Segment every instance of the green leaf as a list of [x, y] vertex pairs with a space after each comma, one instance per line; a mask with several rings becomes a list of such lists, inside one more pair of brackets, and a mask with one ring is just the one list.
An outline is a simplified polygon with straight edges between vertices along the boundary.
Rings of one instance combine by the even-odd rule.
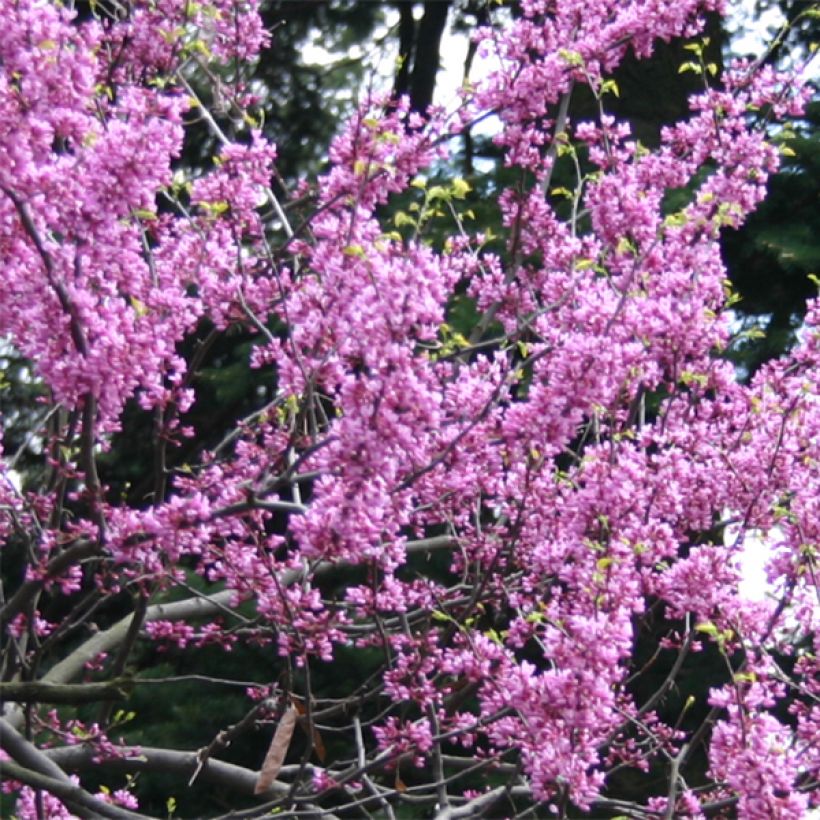
[[449, 201], [451, 198], [451, 193], [442, 186], [433, 186], [428, 192], [427, 197], [430, 202], [437, 200]]
[[231, 205], [226, 201], [219, 201], [210, 203], [206, 202], [200, 203], [200, 207], [208, 213], [214, 216], [218, 216], [229, 211]]
[[628, 252], [634, 255], [637, 250], [633, 241], [627, 237], [622, 237], [619, 241], [616, 250], [618, 253], [623, 254]]
[[344, 255], [363, 259], [367, 257], [364, 249], [362, 245], [358, 244], [352, 244], [345, 247], [343, 251]]
[[458, 177], [453, 182], [451, 188], [452, 196], [458, 199], [464, 199], [467, 193], [472, 192], [472, 187], [462, 178]]
[[702, 388], [704, 388], [708, 384], [709, 378], [708, 374], [694, 372], [689, 370], [684, 370], [680, 377], [681, 383], [688, 386], [689, 385], [695, 384]]
[[399, 228], [405, 226], [416, 227], [417, 223], [416, 220], [403, 211], [399, 211], [394, 216], [394, 225]]
[[600, 91], [601, 91], [601, 94], [613, 93], [616, 97], [620, 97], [620, 93], [618, 83], [613, 79], [608, 79], [602, 83]]
[[152, 211], [147, 209], [137, 209], [132, 212], [132, 215], [142, 220], [149, 221], [156, 221], [158, 218], [156, 214]]
[[566, 49], [560, 49], [558, 52], [559, 57], [570, 67], [582, 67], [584, 64], [584, 60], [581, 54], [578, 52]]
[[503, 646], [503, 641], [501, 636], [497, 630], [491, 628], [485, 632], [485, 636], [495, 643], [499, 646]]

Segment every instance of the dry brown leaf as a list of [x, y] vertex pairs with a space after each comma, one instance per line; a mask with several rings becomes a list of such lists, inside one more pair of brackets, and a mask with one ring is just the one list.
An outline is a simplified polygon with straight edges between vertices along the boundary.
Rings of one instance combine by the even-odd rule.
[[[313, 750], [321, 763], [324, 763], [326, 759], [326, 750], [320, 733], [314, 726], [312, 733], [312, 744]], [[306, 719], [307, 711], [302, 701], [293, 696], [292, 701], [293, 706], [297, 709], [300, 717], [299, 724], [303, 731], [308, 735], [308, 722]]]
[[297, 709], [291, 705], [285, 711], [279, 723], [275, 732], [261, 769], [254, 790], [254, 794], [259, 795], [271, 788], [283, 764], [290, 745], [299, 713]]
[[314, 726], [312, 740], [314, 752], [321, 763], [325, 763], [326, 759], [326, 749], [324, 745], [322, 737], [318, 730]]
[[402, 793], [406, 792], [407, 788], [406, 784], [402, 780], [400, 776], [399, 768], [397, 766], [396, 770], [394, 787], [397, 792]]

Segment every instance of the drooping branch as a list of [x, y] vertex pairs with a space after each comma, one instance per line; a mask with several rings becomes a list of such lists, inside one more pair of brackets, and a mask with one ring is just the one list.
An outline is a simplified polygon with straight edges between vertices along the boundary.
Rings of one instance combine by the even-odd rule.
[[71, 781], [63, 769], [18, 732], [7, 720], [0, 718], [0, 746], [12, 760], [0, 760], [0, 771], [5, 779], [18, 781], [33, 788], [47, 791], [61, 799], [70, 807], [83, 817], [109, 817], [115, 820], [135, 820], [146, 817], [100, 801]]
[[0, 761], [0, 772], [6, 780], [13, 780], [40, 791], [48, 792], [58, 798], [81, 818], [112, 818], [112, 820], [152, 820], [151, 816], [130, 811], [94, 798], [90, 793], [75, 784], [48, 776], [20, 765], [12, 761]]
[[68, 778], [64, 771], [55, 763], [49, 759], [29, 741], [12, 725], [5, 718], [0, 718], [0, 746], [7, 754], [21, 765], [52, 778], [68, 783]]

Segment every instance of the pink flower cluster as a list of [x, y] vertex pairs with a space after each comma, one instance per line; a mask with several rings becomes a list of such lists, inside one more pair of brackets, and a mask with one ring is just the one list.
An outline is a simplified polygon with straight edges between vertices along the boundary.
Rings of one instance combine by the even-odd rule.
[[[428, 121], [409, 113], [407, 102], [367, 101], [333, 144], [308, 225], [294, 235], [269, 185], [277, 151], [253, 128], [232, 142], [212, 123], [220, 148], [211, 165], [192, 181], [178, 165], [191, 101], [185, 73], [193, 64], [248, 62], [267, 41], [252, 1], [134, 3], [129, 17], [78, 22], [60, 4], [0, 1], [0, 154], [0, 248], [5, 264], [0, 332], [32, 360], [52, 399], [73, 415], [78, 450], [52, 462], [71, 493], [47, 488], [24, 499], [0, 479], [1, 536], [25, 529], [37, 547], [25, 580], [69, 599], [85, 585], [153, 594], [186, 582], [187, 572], [231, 595], [222, 608], [251, 602], [256, 610], [237, 633], [222, 612], [203, 625], [160, 618], [145, 625], [139, 637], [186, 647], [248, 640], [288, 660], [288, 672], [337, 661], [337, 648], [382, 652], [378, 717], [364, 742], [394, 761], [406, 753], [421, 768], [449, 742], [482, 758], [516, 762], [535, 800], [555, 807], [565, 799], [588, 811], [606, 795], [609, 771], [622, 764], [641, 770], [686, 753], [687, 733], [661, 717], [657, 699], [641, 703], [631, 688], [643, 626], [655, 616], [674, 619], [657, 652], [714, 649], [727, 664], [728, 679], [709, 696], [717, 716], [707, 738], [711, 785], [701, 792], [675, 786], [648, 800], [647, 809], [694, 817], [711, 801], [729, 800], [743, 817], [801, 817], [809, 808], [805, 773], [819, 770], [817, 548], [820, 537], [820, 302], [811, 303], [800, 343], [788, 358], [766, 366], [744, 387], [721, 355], [731, 337], [719, 240], [721, 229], [738, 226], [762, 199], [778, 153], [748, 112], [765, 107], [776, 117], [797, 116], [808, 94], [791, 76], [742, 63], [690, 101], [690, 117], [665, 129], [652, 152], [604, 110], [593, 122], [560, 122], [561, 98], [580, 84], [597, 93], [628, 50], [648, 56], [657, 40], [695, 36], [718, 0], [528, 0], [507, 28], [482, 32], [482, 47], [499, 54], [501, 67], [466, 102], [471, 113], [498, 112], [504, 161], [534, 183], [498, 193], [499, 241], [459, 226], [445, 244], [424, 235], [425, 220], [457, 215], [465, 189], [431, 185], [419, 176], [445, 159], [450, 123], [436, 110]], [[195, 379], [177, 350], [202, 322], [222, 333], [238, 326], [257, 335], [252, 364], [275, 371], [277, 397], [193, 467], [183, 466], [149, 506], [129, 507], [94, 485], [93, 458], [110, 444], [127, 400], [163, 410], [157, 438], [167, 442], [193, 399]], [[740, 540], [726, 543], [714, 533], [730, 522], [774, 542], [767, 572], [777, 601], [747, 602], [738, 594]], [[471, 298], [483, 316], [471, 339], [451, 328], [453, 299]], [[53, 571], [66, 545], [98, 544], [93, 568]], [[397, 193], [414, 202], [416, 216], [387, 225], [382, 215]], [[45, 636], [55, 627], [36, 614], [19, 614], [9, 630]], [[559, 162], [577, 169], [574, 191], [549, 188]], [[670, 188], [690, 190], [689, 202], [673, 214], [664, 211]], [[324, 582], [340, 568], [356, 575], [345, 589]], [[232, 104], [241, 107], [248, 88], [238, 77]], [[334, 783], [333, 773], [317, 773], [317, 791]], [[793, 661], [786, 686], [776, 656]], [[17, 814], [35, 812], [24, 789]], [[790, 723], [774, 714], [789, 696]]]

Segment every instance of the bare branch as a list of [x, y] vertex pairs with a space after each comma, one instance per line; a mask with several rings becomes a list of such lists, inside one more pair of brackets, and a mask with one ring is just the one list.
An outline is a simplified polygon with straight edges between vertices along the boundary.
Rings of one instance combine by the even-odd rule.
[[[100, 757], [100, 751], [86, 746], [66, 746], [47, 750], [43, 753], [66, 771], [82, 771], [88, 769], [101, 769], [117, 773], [152, 772], [171, 772], [187, 782], [198, 770], [197, 779], [219, 786], [226, 787], [242, 795], [253, 796], [258, 773], [249, 769], [210, 757], [203, 762], [197, 750], [180, 750], [141, 746], [137, 747], [119, 747], [119, 757]], [[287, 793], [289, 786], [281, 781], [274, 781], [264, 793], [256, 797], [267, 800]]]
[[133, 682], [125, 677], [102, 683], [64, 684], [54, 684], [40, 681], [20, 682], [0, 682], [0, 700], [6, 701], [59, 704], [76, 704], [123, 700], [127, 698]]

